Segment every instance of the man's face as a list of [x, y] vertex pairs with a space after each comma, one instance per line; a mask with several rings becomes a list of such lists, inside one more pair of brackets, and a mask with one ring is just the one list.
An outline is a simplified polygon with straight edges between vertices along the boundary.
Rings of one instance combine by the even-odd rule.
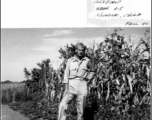
[[84, 57], [85, 48], [84, 47], [79, 45], [80, 46], [77, 46], [76, 52], [78, 57], [82, 58], [83, 57]]

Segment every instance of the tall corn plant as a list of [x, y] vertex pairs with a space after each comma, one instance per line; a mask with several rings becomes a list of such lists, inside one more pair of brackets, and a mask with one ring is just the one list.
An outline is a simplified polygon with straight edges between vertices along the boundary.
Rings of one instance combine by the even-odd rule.
[[[96, 50], [96, 56], [95, 56], [97, 64], [98, 69], [97, 70], [96, 77], [96, 81], [95, 79], [97, 89], [98, 97], [101, 100], [105, 100], [105, 103], [108, 103], [118, 105], [123, 104], [127, 106], [130, 105], [138, 105], [142, 103], [143, 99], [145, 99], [145, 96], [149, 96], [147, 98], [148, 100], [146, 104], [150, 104], [150, 81], [149, 77], [150, 67], [150, 55], [149, 58], [143, 58], [144, 52], [148, 52], [150, 54], [150, 48], [146, 41], [145, 42], [142, 38], [140, 41], [139, 45], [133, 50], [124, 39], [124, 37], [117, 34], [117, 32], [115, 32], [109, 36], [106, 37], [105, 41], [100, 44], [99, 49]], [[125, 108], [121, 111], [123, 112], [128, 111], [127, 107], [123, 107]], [[142, 45], [146, 46], [145, 47], [144, 51], [143, 49], [142, 51], [140, 47]], [[118, 106], [114, 108], [117, 109], [121, 106]], [[132, 102], [131, 98], [132, 99], [137, 102]], [[112, 108], [114, 109], [113, 105]]]
[[49, 101], [52, 100], [53, 100], [55, 91], [55, 79], [56, 79], [54, 75], [56, 71], [53, 68], [50, 64], [50, 60], [48, 58], [47, 60], [43, 60], [41, 63], [37, 63], [37, 66], [38, 64], [39, 68], [33, 68], [30, 73], [26, 68], [24, 69], [25, 77], [27, 78], [26, 85], [27, 89], [28, 87], [28, 93], [32, 95], [35, 100], [44, 99], [49, 105]]

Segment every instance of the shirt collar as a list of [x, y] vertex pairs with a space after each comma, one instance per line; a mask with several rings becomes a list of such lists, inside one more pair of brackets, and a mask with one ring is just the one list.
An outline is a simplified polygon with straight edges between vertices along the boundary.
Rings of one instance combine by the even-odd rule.
[[[75, 55], [73, 58], [73, 61], [79, 61], [79, 60]], [[83, 58], [82, 59], [82, 60], [86, 60], [86, 57], [85, 57]]]

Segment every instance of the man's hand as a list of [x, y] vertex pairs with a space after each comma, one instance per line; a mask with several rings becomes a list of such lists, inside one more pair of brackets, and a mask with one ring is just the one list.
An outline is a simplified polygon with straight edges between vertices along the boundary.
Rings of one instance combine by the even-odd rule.
[[92, 80], [88, 80], [87, 83], [89, 86], [92, 82]]

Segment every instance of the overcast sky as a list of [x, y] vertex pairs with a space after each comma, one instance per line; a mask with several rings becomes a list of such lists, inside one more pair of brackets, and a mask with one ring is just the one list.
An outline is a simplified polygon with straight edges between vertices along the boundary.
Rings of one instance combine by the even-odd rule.
[[[46, 59], [50, 59], [55, 69], [60, 62], [59, 57], [60, 55], [58, 51], [61, 47], [63, 47], [67, 44], [73, 43], [74, 44], [78, 42], [79, 41], [84, 43], [85, 45], [90, 46], [93, 42], [94, 39], [96, 43], [99, 43], [104, 40], [104, 38], [107, 33], [106, 28], [73, 28], [63, 29], [56, 28], [47, 29], [38, 28], [34, 29], [1, 29], [1, 77], [1, 81], [9, 80], [14, 81], [21, 81], [25, 80], [24, 75], [23, 69], [26, 67], [29, 71], [30, 70], [35, 67], [39, 67], [36, 64], [42, 60]], [[143, 36], [145, 31], [148, 28], [124, 28], [124, 29], [121, 33], [121, 34], [125, 34], [126, 37], [130, 35], [131, 35], [134, 43], [136, 43], [140, 40], [138, 39]], [[113, 32], [113, 28], [108, 28], [109, 32]]]

